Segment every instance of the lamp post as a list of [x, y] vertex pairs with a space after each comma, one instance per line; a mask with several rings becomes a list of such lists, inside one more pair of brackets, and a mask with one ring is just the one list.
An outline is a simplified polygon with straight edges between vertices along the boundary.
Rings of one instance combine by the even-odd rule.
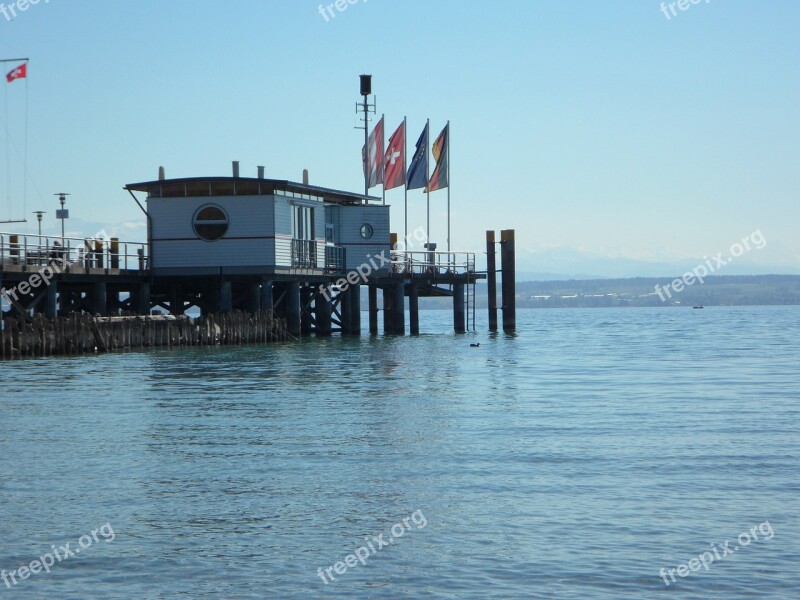
[[362, 102], [356, 104], [356, 112], [359, 113], [363, 112], [364, 146], [365, 197], [369, 196], [369, 113], [376, 113], [376, 107], [375, 96], [371, 105], [368, 98], [372, 93], [372, 75], [360, 75], [360, 94], [363, 98]]
[[71, 195], [68, 193], [57, 193], [53, 195], [60, 197], [59, 198], [61, 209], [57, 211], [57, 218], [61, 220], [62, 238], [62, 246], [64, 245], [65, 231], [65, 225], [64, 221], [69, 217], [68, 210], [64, 209], [66, 198], [66, 196]]
[[42, 222], [43, 214], [47, 214], [46, 213], [45, 211], [38, 210], [40, 211], [34, 211], [33, 214], [35, 214], [37, 218], [38, 224], [38, 234], [40, 238], [41, 238], [42, 232], [41, 227], [42, 229]]

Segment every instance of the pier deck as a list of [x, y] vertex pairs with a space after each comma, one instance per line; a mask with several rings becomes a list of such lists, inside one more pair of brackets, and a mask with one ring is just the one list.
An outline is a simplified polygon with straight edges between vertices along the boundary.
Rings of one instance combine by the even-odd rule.
[[[202, 314], [227, 313], [238, 310], [254, 313], [269, 309], [286, 321], [289, 333], [327, 335], [334, 332], [358, 335], [361, 329], [361, 285], [368, 287], [370, 332], [378, 333], [378, 313], [384, 312], [384, 333], [405, 334], [405, 302], [408, 297], [411, 334], [419, 333], [418, 298], [423, 297], [453, 297], [454, 329], [459, 333], [475, 327], [475, 282], [487, 276], [475, 269], [475, 254], [462, 252], [414, 252], [392, 251], [389, 264], [376, 269], [366, 266], [347, 271], [309, 265], [306, 259], [293, 266], [238, 269], [213, 267], [165, 272], [150, 268], [147, 244], [121, 241], [107, 236], [89, 239], [0, 233], [0, 283], [5, 314], [11, 316], [43, 314], [47, 319], [78, 313], [97, 315], [151, 314], [154, 310], [180, 316], [197, 306]], [[383, 295], [383, 306], [378, 306], [378, 289]]]

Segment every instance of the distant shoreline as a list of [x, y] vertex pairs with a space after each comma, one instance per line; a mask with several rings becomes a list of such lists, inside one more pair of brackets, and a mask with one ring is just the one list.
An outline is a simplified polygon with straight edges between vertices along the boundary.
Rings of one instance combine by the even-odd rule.
[[[597, 308], [620, 307], [657, 307], [670, 308], [700, 306], [767, 306], [800, 305], [800, 275], [755, 275], [751, 276], [709, 276], [703, 282], [679, 287], [680, 291], [671, 290], [671, 298], [662, 289], [676, 282], [676, 278], [658, 277], [537, 281], [517, 281], [517, 308]], [[422, 309], [448, 309], [450, 304], [439, 299], [430, 299], [420, 305]], [[478, 310], [486, 307], [486, 286], [479, 284], [476, 291]], [[661, 286], [662, 294], [658, 295], [656, 286]]]

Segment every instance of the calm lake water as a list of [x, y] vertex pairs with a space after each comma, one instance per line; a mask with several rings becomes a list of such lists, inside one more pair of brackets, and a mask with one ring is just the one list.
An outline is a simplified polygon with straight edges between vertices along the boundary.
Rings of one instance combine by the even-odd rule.
[[[449, 312], [423, 312], [421, 337], [310, 340], [274, 346], [151, 352], [0, 363], [3, 389], [0, 434], [0, 568], [10, 572], [66, 545], [81, 552], [9, 586], [0, 581], [0, 597], [31, 598], [799, 598], [800, 589], [800, 307], [519, 311], [518, 335], [490, 335], [479, 318], [479, 333], [454, 336]], [[659, 574], [715, 548], [721, 558], [672, 582]], [[365, 564], [344, 561], [361, 546]]]

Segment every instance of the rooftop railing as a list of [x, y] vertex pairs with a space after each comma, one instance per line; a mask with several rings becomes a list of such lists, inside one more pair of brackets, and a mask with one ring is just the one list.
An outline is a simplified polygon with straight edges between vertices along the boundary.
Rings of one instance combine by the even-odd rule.
[[74, 238], [26, 234], [4, 233], [0, 232], [0, 270], [17, 270], [24, 271], [35, 270], [55, 262], [64, 270], [72, 272], [81, 269], [102, 269], [136, 271], [145, 271], [148, 267], [147, 244], [135, 242], [122, 242], [115, 238]]

